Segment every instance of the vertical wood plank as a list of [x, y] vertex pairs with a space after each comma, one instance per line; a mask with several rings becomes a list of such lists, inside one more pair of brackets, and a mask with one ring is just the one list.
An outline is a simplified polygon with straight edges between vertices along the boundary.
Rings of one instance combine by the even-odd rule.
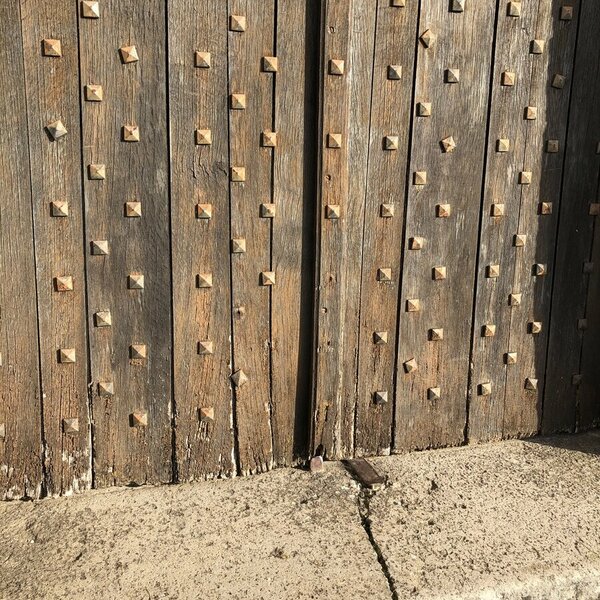
[[[180, 480], [192, 480], [198, 477], [230, 475], [236, 471], [233, 448], [231, 369], [231, 301], [229, 245], [228, 127], [227, 104], [227, 5], [218, 0], [202, 3], [172, 0], [169, 4], [169, 67], [170, 89], [172, 226], [174, 330], [174, 383], [176, 418], [176, 440], [178, 472]], [[212, 273], [213, 288], [197, 288], [196, 274]]]
[[[464, 12], [453, 12], [447, 2], [422, 3], [418, 32], [420, 36], [415, 83], [415, 106], [406, 225], [407, 246], [404, 257], [398, 347], [399, 370], [397, 382], [394, 449], [399, 450], [457, 444], [464, 440], [474, 277], [488, 102], [488, 81], [491, 61], [495, 4], [493, 0], [465, 3]], [[446, 279], [433, 279], [434, 267], [446, 267]], [[406, 373], [403, 364], [414, 360], [417, 368]], [[431, 116], [419, 116], [427, 113], [430, 103]]]
[[[85, 177], [86, 241], [92, 382], [95, 480], [99, 486], [167, 482], [171, 480], [171, 314], [167, 143], [165, 31], [165, 3], [157, 0], [141, 3], [114, 0], [100, 4], [100, 18], [86, 18], [80, 13], [80, 49], [82, 86], [101, 85], [103, 90], [103, 101], [94, 101], [86, 95], [83, 105], [83, 140]], [[125, 126], [138, 126], [139, 141], [127, 141]], [[95, 165], [104, 165], [105, 177], [95, 174]], [[112, 320], [112, 326], [103, 326], [108, 310]], [[141, 205], [141, 217], [135, 215]], [[125, 206], [132, 201], [142, 204]]]
[[0, 4], [0, 60], [3, 67], [3, 83], [0, 87], [0, 112], [5, 124], [0, 141], [0, 179], [6, 193], [0, 203], [0, 292], [0, 499], [39, 497], [42, 485], [42, 452], [41, 407], [39, 383], [38, 336], [36, 313], [36, 294], [29, 161], [27, 149], [27, 113], [19, 0], [9, 0]]
[[235, 416], [240, 473], [245, 474], [265, 471], [271, 468], [273, 461], [271, 421], [271, 324], [270, 319], [271, 287], [264, 278], [271, 272], [271, 221], [260, 217], [260, 203], [272, 203], [272, 148], [261, 144], [261, 132], [273, 131], [273, 99], [274, 73], [263, 71], [263, 57], [274, 56], [274, 1], [229, 0], [228, 58], [229, 92], [231, 238], [245, 240], [246, 252], [231, 252], [234, 352]]
[[[364, 226], [358, 380], [358, 402], [356, 426], [356, 454], [388, 454], [391, 446], [395, 371], [397, 302], [401, 270], [402, 238], [406, 184], [405, 175], [408, 156], [416, 25], [418, 16], [418, 4], [412, 1], [404, 7], [393, 6], [388, 0], [380, 0], [377, 9], [377, 27], [375, 34], [369, 152]], [[392, 268], [391, 282], [377, 281], [378, 268]], [[387, 402], [374, 402], [374, 393], [387, 393]]]
[[[88, 488], [91, 484], [91, 456], [88, 405], [88, 372], [85, 303], [85, 275], [83, 251], [83, 226], [81, 192], [81, 153], [78, 72], [77, 16], [73, 1], [21, 0], [21, 6], [29, 128], [29, 141], [35, 236], [41, 371], [46, 488], [48, 494], [61, 494]], [[60, 56], [48, 55], [44, 40], [57, 40], [60, 44]], [[66, 128], [66, 135], [56, 140], [52, 136], [51, 125], [58, 121]], [[56, 203], [67, 202], [68, 216], [54, 216], [65, 212], [65, 207], [57, 209]], [[60, 283], [63, 277], [71, 277], [70, 284]]]

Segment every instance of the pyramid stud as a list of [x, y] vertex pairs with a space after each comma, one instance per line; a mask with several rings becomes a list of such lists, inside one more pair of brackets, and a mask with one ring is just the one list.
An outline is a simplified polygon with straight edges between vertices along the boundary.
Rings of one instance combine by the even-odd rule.
[[417, 362], [415, 358], [411, 358], [403, 363], [403, 366], [405, 373], [411, 373], [417, 370], [418, 366]]
[[425, 244], [425, 239], [421, 237], [411, 237], [409, 240], [409, 249], [412, 250], [422, 250]]
[[450, 11], [453, 12], [464, 12], [465, 6], [465, 1], [467, 0], [451, 0]]
[[545, 41], [540, 39], [535, 39], [531, 41], [530, 46], [530, 53], [540, 55], [538, 54], [543, 54], [545, 46]]
[[329, 59], [329, 74], [339, 76], [343, 75], [345, 70], [345, 64], [344, 60], [338, 59]]
[[388, 332], [386, 331], [375, 331], [373, 334], [373, 343], [376, 345], [384, 345], [388, 343]]
[[428, 102], [418, 102], [417, 105], [417, 116], [422, 117], [427, 117], [431, 116], [432, 106], [432, 104]]
[[492, 383], [490, 382], [483, 382], [478, 385], [478, 395], [481, 396], [487, 396], [491, 395], [492, 391]]
[[213, 342], [208, 340], [198, 341], [198, 354], [201, 355], [212, 355], [214, 351]]
[[538, 388], [538, 379], [534, 378], [526, 378], [524, 386], [526, 390], [531, 391], [536, 391]]
[[380, 282], [391, 282], [392, 280], [392, 269], [390, 268], [379, 268], [377, 271], [377, 280]]
[[540, 322], [534, 321], [528, 323], [528, 329], [530, 334], [537, 334], [541, 333], [542, 329], [542, 323]]
[[531, 106], [526, 106], [524, 116], [525, 120], [536, 120], [537, 118], [537, 107]]
[[265, 218], [274, 218], [276, 215], [276, 205], [273, 203], [264, 203], [260, 205], [260, 217]]
[[140, 142], [140, 137], [139, 126], [135, 125], [124, 125], [122, 128], [122, 137], [123, 141], [128, 142]]
[[0, 440], [5, 440], [6, 438], [6, 424], [4, 423], [0, 423]]
[[399, 137], [394, 135], [389, 135], [384, 137], [384, 143], [383, 145], [385, 150], [391, 150], [389, 151], [398, 150], [399, 144]]
[[58, 276], [54, 278], [54, 287], [56, 292], [62, 292], [73, 291], [74, 287], [73, 280], [72, 276]]
[[421, 42], [425, 48], [429, 48], [433, 46], [436, 40], [436, 36], [431, 30], [427, 29], [419, 38]]
[[484, 337], [494, 337], [496, 333], [496, 325], [492, 324], [486, 324], [482, 326], [481, 332], [481, 336]]
[[520, 293], [512, 293], [510, 294], [509, 295], [509, 306], [513, 307], [517, 307], [521, 305], [522, 299], [522, 294]]
[[125, 203], [124, 208], [125, 212], [125, 216], [129, 218], [140, 218], [142, 215], [142, 206], [141, 202], [137, 201], [131, 201]]
[[211, 67], [211, 53], [203, 51], [196, 51], [194, 55], [194, 62], [196, 68], [203, 68], [207, 69]]
[[94, 323], [95, 327], [112, 327], [112, 318], [111, 313], [108, 309], [104, 311], [99, 311], [94, 314]]
[[81, 3], [81, 16], [84, 18], [100, 18], [100, 11], [99, 2], [95, 1], [83, 0]]
[[523, 185], [527, 185], [531, 184], [532, 180], [532, 173], [527, 171], [524, 171], [519, 173], [519, 184]]
[[390, 218], [394, 216], [395, 209], [394, 204], [381, 204], [380, 207], [380, 216], [383, 218]]
[[114, 383], [111, 381], [100, 381], [97, 385], [97, 392], [99, 396], [104, 397], [109, 397], [114, 395]]
[[58, 362], [62, 364], [70, 364], [76, 362], [76, 353], [75, 348], [62, 348], [58, 350]]
[[51, 57], [61, 57], [62, 55], [61, 41], [58, 39], [45, 38], [42, 42], [42, 52], [44, 56]]
[[517, 356], [518, 358], [517, 352], [508, 352], [504, 354], [504, 363], [508, 365], [516, 364], [517, 362]]
[[387, 70], [387, 76], [388, 80], [400, 80], [402, 77], [402, 66], [400, 65], [388, 65]]
[[592, 216], [599, 216], [600, 214], [600, 203], [590, 203], [589, 208], [589, 215]]
[[507, 15], [511, 17], [520, 17], [521, 15], [521, 2], [519, 1], [510, 1], [512, 2], [508, 2], [507, 9]]
[[526, 238], [527, 238], [526, 234], [515, 234], [513, 238], [513, 246], [516, 247], [524, 247], [526, 243]]
[[441, 388], [437, 387], [432, 387], [427, 389], [427, 398], [430, 400], [440, 400], [441, 398]]
[[572, 385], [577, 386], [579, 386], [582, 382], [583, 378], [582, 374], [573, 374], [571, 380]]
[[419, 186], [426, 185], [427, 181], [427, 172], [425, 171], [417, 171], [413, 173], [413, 184], [417, 186]]
[[504, 216], [505, 212], [505, 205], [502, 203], [495, 203], [491, 205], [491, 208], [490, 213], [492, 217], [500, 217]]
[[89, 164], [88, 167], [88, 175], [89, 179], [94, 180], [104, 180], [106, 177], [106, 168], [104, 164]]
[[198, 203], [200, 204], [196, 204], [196, 218], [201, 219], [212, 219], [212, 204], [202, 204]]
[[57, 120], [47, 124], [46, 128], [53, 140], [57, 140], [63, 137], [67, 134], [67, 130], [62, 121]]
[[326, 219], [339, 219], [341, 215], [341, 209], [340, 205], [328, 204], [330, 205], [326, 205], [325, 210], [325, 215]]
[[514, 86], [516, 81], [516, 74], [513, 72], [508, 71], [504, 71], [501, 75], [501, 85], [507, 87]]
[[440, 341], [444, 339], [444, 332], [443, 328], [430, 328], [429, 331], [428, 336], [430, 341]]
[[444, 266], [438, 266], [432, 268], [432, 276], [433, 280], [439, 281], [440, 280], [445, 280], [447, 277], [447, 268]]
[[265, 72], [273, 72], [273, 73], [278, 71], [278, 58], [273, 56], [264, 56], [262, 59], [262, 71]]
[[510, 150], [510, 140], [506, 138], [501, 138], [497, 140], [496, 145], [496, 151], [500, 153], [507, 152]]
[[261, 134], [261, 146], [266, 147], [277, 147], [277, 133], [272, 131], [263, 131]]
[[230, 108], [233, 110], [243, 110], [247, 108], [247, 103], [246, 94], [242, 93], [234, 93], [230, 95]]
[[79, 433], [79, 422], [78, 418], [64, 418], [62, 421], [62, 430], [65, 435], [74, 435]]
[[141, 411], [136, 411], [130, 414], [130, 426], [137, 428], [146, 427], [148, 424], [148, 415], [147, 411], [143, 411], [139, 410]]
[[588, 323], [586, 318], [581, 318], [583, 319], [578, 319], [577, 324], [577, 329], [580, 330], [584, 331], [585, 330], [588, 328]]
[[456, 147], [456, 144], [454, 139], [453, 136], [448, 136], [440, 141], [440, 144], [444, 153], [448, 153], [453, 152]]
[[438, 204], [440, 205], [436, 205], [436, 216], [439, 218], [446, 218], [450, 217], [451, 213], [451, 205], [449, 204]]
[[69, 203], [65, 201], [54, 201], [50, 203], [52, 217], [69, 217]]
[[197, 275], [197, 288], [212, 288], [213, 282], [212, 273], [202, 273]]
[[489, 278], [495, 278], [499, 277], [500, 273], [500, 266], [496, 264], [491, 264], [493, 265], [488, 265], [486, 268], [486, 277]]
[[249, 378], [242, 369], [238, 369], [231, 375], [231, 379], [236, 388], [240, 388], [248, 382]]
[[387, 404], [388, 400], [388, 392], [386, 391], [375, 391], [372, 395], [372, 399], [374, 404], [376, 405], [380, 405]]
[[136, 46], [132, 45], [133, 46], [124, 46], [118, 49], [121, 55], [121, 59], [124, 64], [134, 63], [139, 61], [139, 57]]
[[545, 148], [547, 153], [558, 153], [560, 148], [559, 147], [559, 140], [554, 139], [550, 139], [546, 141], [546, 148]]
[[230, 178], [232, 182], [244, 182], [246, 179], [246, 172], [245, 167], [238, 166], [234, 166], [230, 168]]
[[327, 136], [327, 147], [333, 149], [337, 149], [341, 148], [342, 144], [342, 135], [338, 133], [329, 133]]
[[141, 360], [147, 358], [147, 348], [145, 344], [132, 344], [129, 349], [130, 359], [135, 360]]
[[275, 285], [275, 272], [271, 271], [265, 271], [260, 273], [260, 282], [262, 286], [271, 286]]
[[561, 7], [560, 16], [560, 20], [567, 21], [569, 21], [573, 19], [573, 7], [571, 6], [563, 6]]
[[231, 241], [231, 252], [234, 253], [245, 253], [246, 251], [246, 239], [244, 238], [233, 238]]
[[418, 299], [407, 299], [406, 302], [406, 312], [416, 312], [420, 311], [421, 306], [420, 305], [420, 300]]
[[195, 134], [195, 141], [196, 145], [212, 145], [212, 133], [210, 129], [196, 129]]
[[201, 422], [210, 422], [214, 421], [215, 417], [215, 412], [214, 407], [199, 407], [199, 418]]
[[457, 68], [449, 68], [445, 70], [445, 82], [447, 83], [451, 83], [451, 84], [460, 82], [460, 70]]
[[91, 255], [109, 255], [109, 245], [107, 240], [93, 240], [91, 243]]
[[559, 73], [556, 73], [552, 79], [552, 87], [557, 89], [558, 90], [562, 90], [565, 86], [566, 81], [567, 83], [567, 78]]
[[584, 262], [582, 272], [585, 274], [589, 274], [593, 272], [594, 270], [594, 263], [592, 262]]
[[247, 21], [245, 16], [239, 15], [230, 15], [229, 20], [229, 30], [237, 32], [242, 32], [246, 31], [247, 25]]
[[406, 6], [406, 0], [390, 0], [390, 6], [392, 7], [401, 8]]
[[103, 99], [103, 86], [96, 84], [87, 84], [84, 89], [85, 96], [85, 100], [89, 102], [101, 102]]
[[127, 285], [128, 289], [133, 289], [137, 290], [144, 289], [145, 282], [143, 274], [135, 273], [130, 273], [128, 277]]
[[537, 263], [533, 265], [532, 272], [533, 276], [545, 276], [547, 273], [547, 264]]

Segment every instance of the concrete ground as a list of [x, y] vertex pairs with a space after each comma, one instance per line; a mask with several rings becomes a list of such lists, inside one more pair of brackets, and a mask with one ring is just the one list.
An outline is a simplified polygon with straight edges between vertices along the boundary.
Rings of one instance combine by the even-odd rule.
[[600, 596], [600, 431], [576, 436], [509, 442], [372, 459], [372, 464], [389, 479], [386, 486], [373, 494], [361, 488], [339, 463], [327, 463], [323, 473], [284, 469], [249, 478], [164, 487], [93, 491], [75, 497], [28, 502], [0, 503], [0, 599], [223, 599], [439, 599], [598, 600]]

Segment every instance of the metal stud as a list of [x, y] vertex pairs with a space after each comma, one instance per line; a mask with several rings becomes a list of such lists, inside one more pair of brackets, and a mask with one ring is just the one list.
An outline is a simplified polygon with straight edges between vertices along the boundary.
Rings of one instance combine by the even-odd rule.
[[448, 136], [440, 141], [440, 144], [444, 153], [448, 153], [453, 152], [456, 147], [456, 144], [454, 139], [453, 136]]
[[496, 217], [500, 217], [504, 216], [505, 212], [505, 205], [502, 203], [495, 203], [491, 205], [491, 210], [490, 212], [491, 216]]
[[42, 40], [42, 55], [49, 57], [61, 57], [62, 55], [61, 41], [58, 39], [47, 38]]
[[413, 184], [419, 186], [426, 185], [427, 181], [427, 172], [425, 171], [417, 171], [413, 173]]
[[212, 145], [212, 133], [210, 129], [195, 129], [195, 141], [196, 145]]
[[211, 68], [211, 53], [203, 51], [196, 51], [194, 55], [195, 65], [198, 68]]
[[533, 276], [545, 276], [547, 273], [547, 264], [537, 263], [533, 265], [532, 272]]
[[262, 72], [278, 72], [278, 58], [273, 56], [264, 56], [262, 59]]
[[383, 146], [385, 150], [393, 151], [398, 150], [399, 144], [399, 137], [395, 135], [386, 135], [383, 140]]
[[540, 39], [535, 39], [531, 41], [530, 46], [530, 53], [533, 54], [543, 54], [545, 45], [545, 41]]
[[496, 333], [496, 325], [492, 324], [486, 324], [482, 326], [481, 332], [481, 336], [484, 337], [494, 337]]
[[103, 86], [96, 84], [87, 84], [84, 88], [85, 97], [86, 101], [93, 102], [101, 102], [103, 99]]
[[212, 288], [213, 284], [212, 273], [201, 273], [197, 275], [197, 288]]
[[132, 273], [128, 275], [128, 289], [134, 289], [138, 290], [140, 289], [144, 289], [145, 284], [144, 275], [139, 273]]
[[487, 396], [491, 395], [492, 391], [492, 383], [490, 382], [483, 382], [485, 383], [480, 383], [478, 386], [478, 395], [481, 396]]
[[521, 2], [519, 1], [510, 1], [512, 2], [508, 2], [507, 9], [507, 15], [511, 17], [520, 17], [521, 15]]
[[390, 0], [390, 6], [398, 8], [399, 7], [401, 8], [406, 6], [406, 0]]
[[532, 180], [532, 172], [526, 171], [524, 171], [519, 173], [519, 178], [518, 180], [520, 185], [527, 185], [531, 184]]
[[215, 420], [215, 414], [214, 407], [199, 407], [199, 418], [201, 422], [211, 422]]
[[325, 208], [325, 215], [326, 219], [339, 219], [341, 215], [341, 209], [340, 205], [328, 204]]
[[97, 385], [97, 391], [99, 396], [104, 397], [109, 397], [114, 395], [114, 383], [111, 381], [100, 381]]
[[246, 109], [247, 105], [246, 94], [244, 93], [232, 93], [230, 96], [230, 108], [233, 110], [242, 110]]
[[248, 382], [249, 378], [242, 369], [238, 369], [231, 375], [231, 379], [236, 388], [240, 388]]
[[246, 172], [245, 167], [238, 166], [234, 166], [230, 168], [230, 178], [232, 182], [244, 182], [246, 179]]
[[416, 236], [418, 237], [413, 237], [409, 238], [409, 249], [412, 250], [422, 250], [425, 244], [425, 239], [422, 237], [420, 237]]
[[550, 139], [546, 141], [546, 152], [549, 153], [558, 153], [559, 151], [559, 140], [551, 139]]
[[418, 299], [407, 299], [406, 302], [406, 312], [419, 312], [421, 307], [420, 304], [420, 300]]
[[583, 378], [582, 374], [573, 374], [571, 380], [572, 385], [577, 386], [579, 386], [581, 383]]
[[566, 77], [564, 75], [560, 74], [555, 74], [553, 77], [551, 85], [554, 88], [559, 89], [563, 89], [565, 85], [566, 81]]
[[104, 164], [89, 164], [88, 167], [88, 175], [89, 179], [94, 180], [104, 180], [106, 177], [106, 168]]
[[573, 7], [571, 6], [563, 6], [561, 7], [560, 16], [560, 20], [567, 21], [569, 21], [573, 19]]
[[274, 218], [276, 215], [276, 204], [272, 203], [264, 203], [260, 205], [260, 216], [263, 218]]
[[501, 75], [501, 85], [503, 86], [510, 87], [515, 85], [516, 79], [516, 74], [513, 72], [508, 71], [504, 71]]
[[261, 146], [266, 147], [277, 147], [277, 133], [272, 131], [263, 131], [261, 134]]
[[417, 105], [417, 116], [422, 117], [427, 117], [431, 116], [432, 106], [433, 105], [429, 102], [418, 102]]
[[441, 388], [437, 387], [429, 387], [427, 391], [427, 398], [430, 400], [440, 400], [441, 398]]
[[53, 140], [57, 140], [63, 137], [67, 134], [67, 130], [61, 120], [57, 120], [47, 124], [46, 128]]
[[577, 320], [577, 329], [583, 331], [587, 329], [588, 325], [587, 319], [586, 318], [582, 318]]
[[130, 426], [138, 428], [145, 427], [148, 425], [148, 415], [147, 411], [135, 411], [130, 414]]
[[134, 63], [139, 61], [139, 57], [136, 46], [132, 45], [133, 46], [124, 46], [118, 49], [121, 55], [121, 59], [124, 64]]
[[229, 20], [229, 27], [231, 31], [242, 32], [246, 31], [247, 25], [246, 17], [241, 15], [230, 15]]
[[124, 125], [122, 128], [122, 137], [123, 141], [128, 142], [140, 142], [140, 137], [139, 126], [135, 125]]
[[400, 65], [388, 65], [387, 70], [387, 76], [388, 80], [400, 80], [402, 77], [402, 66]]
[[432, 278], [437, 281], [440, 280], [445, 280], [447, 277], [447, 268], [444, 266], [437, 266], [432, 268]]
[[453, 12], [464, 12], [465, 6], [465, 1], [467, 0], [451, 0], [450, 11]]
[[522, 301], [522, 293], [512, 293], [510, 294], [509, 295], [509, 306], [514, 307], [520, 306]]
[[140, 218], [142, 215], [142, 206], [141, 202], [137, 201], [129, 201], [131, 202], [126, 202], [124, 206], [125, 216], [129, 218]]
[[83, 0], [81, 3], [81, 16], [85, 18], [100, 18], [100, 11], [99, 2], [97, 1]]
[[109, 255], [109, 245], [107, 240], [92, 240], [91, 243], [91, 255]]
[[79, 422], [78, 418], [64, 418], [62, 421], [62, 429], [64, 434], [69, 435], [74, 435], [79, 433]]
[[392, 280], [392, 269], [390, 268], [379, 268], [377, 271], [377, 280], [381, 282], [391, 282]]
[[142, 360], [147, 358], [147, 348], [145, 344], [132, 344], [129, 349], [129, 353], [130, 359], [135, 360]]
[[341, 148], [342, 144], [342, 135], [339, 133], [328, 133], [327, 138], [327, 147], [333, 149], [337, 149]]
[[500, 273], [500, 266], [497, 264], [491, 264], [486, 267], [486, 277], [489, 278], [495, 278], [499, 277]]
[[271, 271], [263, 271], [260, 275], [260, 282], [262, 286], [271, 286], [275, 285], [275, 278], [276, 280], [275, 272]]
[[513, 246], [518, 247], [524, 247], [526, 243], [526, 238], [527, 238], [526, 234], [515, 234], [513, 238]]
[[70, 364], [76, 362], [76, 352], [75, 348], [62, 348], [58, 350], [58, 362], [62, 364]]
[[538, 387], [538, 379], [534, 378], [529, 378], [529, 377], [525, 379], [525, 384], [524, 386], [526, 390], [531, 391], [537, 391]]
[[517, 352], [508, 352], [504, 354], [504, 363], [508, 365], [516, 364], [517, 362]]
[[537, 107], [531, 106], [526, 106], [524, 116], [525, 120], [536, 120], [537, 118]]
[[112, 316], [110, 310], [105, 310], [103, 311], [99, 311], [94, 314], [94, 325], [97, 327], [112, 327]]
[[212, 204], [205, 204], [197, 203], [196, 206], [196, 218], [201, 219], [212, 219]]
[[339, 76], [343, 75], [345, 68], [345, 64], [344, 60], [338, 59], [331, 59], [329, 62], [329, 74]]
[[507, 152], [510, 150], [510, 140], [506, 138], [501, 138], [497, 140], [496, 145], [496, 151], [500, 153]]
[[421, 42], [425, 47], [425, 48], [429, 48], [433, 46], [436, 40], [436, 35], [429, 29], [427, 29], [419, 38]]
[[448, 83], [452, 84], [460, 82], [460, 70], [457, 68], [449, 68], [445, 70], [445, 82]]
[[69, 217], [69, 203], [65, 201], [54, 201], [50, 203], [52, 217]]
[[541, 333], [542, 329], [542, 323], [540, 322], [534, 321], [528, 323], [528, 330], [530, 334], [537, 334]]
[[234, 253], [245, 253], [246, 251], [246, 239], [244, 238], [233, 238], [231, 241], [231, 252]]
[[552, 214], [552, 203], [550, 202], [543, 202], [539, 203], [539, 209], [538, 207], [539, 214], [544, 215], [548, 215]]
[[214, 349], [213, 342], [209, 340], [198, 341], [198, 355], [211, 355], [214, 353]]
[[388, 332], [386, 331], [375, 331], [373, 334], [373, 343], [376, 345], [384, 345], [388, 343]]
[[386, 404], [388, 401], [388, 392], [386, 391], [375, 391], [372, 396], [374, 405], [379, 405]]
[[68, 276], [58, 276], [54, 278], [54, 287], [57, 292], [62, 292], [73, 291], [74, 287], [73, 280], [72, 276], [66, 275]]
[[415, 371], [418, 369], [418, 365], [416, 360], [415, 358], [411, 358], [403, 363], [403, 366], [405, 373], [410, 373]]
[[585, 274], [589, 274], [593, 272], [594, 270], [594, 263], [592, 262], [584, 262], [583, 265], [583, 273]]
[[387, 204], [385, 203], [380, 205], [380, 216], [383, 218], [390, 218], [394, 216], [395, 209], [394, 204]]
[[0, 423], [0, 440], [5, 440], [6, 438], [6, 424], [4, 423]]
[[428, 336], [430, 341], [440, 341], [444, 339], [444, 332], [443, 328], [431, 328], [430, 330], [429, 328]]
[[436, 205], [436, 216], [439, 218], [446, 218], [450, 217], [451, 213], [451, 205], [449, 204], [438, 204], [440, 205]]
[[589, 215], [592, 216], [599, 216], [600, 214], [600, 203], [590, 203], [589, 208]]

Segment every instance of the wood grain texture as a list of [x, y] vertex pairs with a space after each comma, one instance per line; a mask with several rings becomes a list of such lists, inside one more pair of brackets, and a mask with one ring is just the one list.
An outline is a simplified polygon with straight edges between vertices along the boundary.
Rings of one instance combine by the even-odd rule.
[[[421, 7], [418, 35], [426, 34], [419, 43], [415, 83], [415, 103], [431, 103], [431, 117], [414, 116], [406, 226], [406, 236], [409, 245], [404, 257], [398, 345], [398, 366], [414, 358], [418, 368], [409, 373], [399, 372], [397, 381], [394, 449], [398, 450], [460, 444], [464, 439], [474, 277], [488, 102], [488, 81], [491, 62], [495, 1], [466, 3], [464, 12], [451, 12], [446, 2], [424, 3]], [[447, 279], [435, 280], [431, 275], [435, 266], [446, 266]], [[442, 152], [442, 141], [450, 136], [455, 140], [456, 148], [450, 152]], [[408, 312], [406, 302], [411, 299], [420, 299], [420, 311]], [[448, 81], [447, 69], [459, 69], [459, 81], [453, 84]], [[424, 238], [422, 250], [411, 249], [411, 238]], [[426, 185], [416, 185], [417, 172], [426, 171]], [[443, 340], [432, 340], [433, 329], [443, 329]], [[450, 204], [450, 215], [442, 218], [439, 211], [444, 204]], [[427, 48], [429, 34], [435, 36]]]
[[[29, 144], [35, 237], [43, 417], [46, 489], [48, 494], [63, 494], [87, 488], [91, 485], [91, 456], [88, 399], [87, 327], [85, 311], [85, 283], [81, 189], [81, 148], [78, 76], [77, 15], [71, 0], [21, 0], [21, 7], [29, 131]], [[60, 39], [62, 56], [44, 56], [42, 39]], [[59, 119], [67, 129], [66, 136], [53, 140], [47, 126]], [[52, 202], [68, 202], [68, 217], [55, 217], [51, 206]], [[60, 363], [59, 351], [66, 348], [75, 350], [75, 363]], [[56, 277], [72, 277], [72, 291], [59, 291]]]
[[[377, 20], [373, 66], [369, 152], [364, 224], [358, 378], [358, 396], [355, 451], [357, 455], [388, 454], [391, 446], [395, 373], [397, 307], [401, 273], [402, 237], [404, 218], [404, 201], [406, 190], [406, 164], [408, 158], [416, 27], [418, 15], [418, 4], [411, 1], [406, 7], [395, 7], [387, 0], [379, 0], [377, 8]], [[392, 268], [392, 280], [388, 282], [377, 281], [377, 269]], [[388, 395], [388, 402], [376, 404], [372, 395], [377, 391], [385, 391]]]
[[0, 332], [0, 498], [39, 497], [42, 486], [42, 458], [41, 397], [39, 385], [38, 336], [36, 313], [36, 287], [28, 146], [28, 131], [19, 0], [9, 0], [0, 4], [0, 59], [3, 66], [3, 83], [0, 87], [0, 111], [3, 121], [3, 133], [0, 137], [0, 178], [4, 190], [0, 205]]
[[231, 253], [233, 324], [233, 371], [241, 370], [249, 380], [235, 388], [235, 417], [240, 473], [245, 474], [267, 471], [273, 465], [273, 449], [271, 425], [271, 286], [261, 285], [261, 272], [271, 272], [271, 220], [259, 217], [260, 203], [272, 203], [272, 160], [273, 148], [261, 146], [261, 132], [274, 131], [273, 116], [274, 73], [261, 70], [263, 57], [274, 57], [274, 1], [230, 0], [228, 4], [230, 16], [241, 16], [246, 18], [246, 31], [229, 30], [228, 35], [229, 94], [245, 94], [246, 109], [229, 109], [230, 167], [241, 167], [245, 169], [245, 181], [230, 181], [231, 223], [231, 239], [243, 238], [246, 242], [246, 253]]
[[[166, 113], [166, 57], [165, 4], [157, 0], [141, 3], [114, 0], [101, 4], [100, 19], [80, 18], [81, 83], [103, 85], [104, 99], [100, 102], [84, 101], [83, 106], [83, 148], [85, 175], [86, 241], [91, 360], [95, 481], [98, 486], [168, 482], [171, 478], [171, 308], [169, 230], [167, 118]], [[123, 129], [124, 125], [138, 125], [140, 142], [124, 142]], [[136, 62], [124, 63], [120, 48], [135, 46], [140, 59]], [[91, 254], [91, 243], [95, 240], [108, 241], [109, 255]], [[96, 327], [96, 312], [111, 311], [112, 327]], [[141, 202], [142, 217], [126, 217], [125, 202]], [[105, 164], [105, 180], [90, 179], [90, 164]], [[144, 274], [144, 289], [127, 287], [130, 274]], [[98, 383], [113, 382], [114, 394], [101, 393]], [[145, 345], [146, 359], [133, 354], [132, 345]], [[135, 413], [146, 414], [147, 425], [136, 426]]]
[[[600, 171], [600, 155], [597, 150], [600, 133], [600, 113], [596, 108], [600, 100], [600, 46], [597, 39], [597, 24], [600, 20], [600, 5], [594, 1], [583, 0], [580, 9], [580, 20], [573, 77], [573, 87], [564, 170], [564, 178], [556, 252], [556, 261], [549, 332], [549, 342], [542, 428], [542, 432], [572, 431], [576, 428], [583, 402], [580, 396], [584, 393], [597, 408], [597, 382], [593, 380], [596, 370], [589, 362], [597, 353], [597, 339], [591, 329], [583, 330], [579, 328], [580, 319], [592, 318], [599, 301], [591, 291], [598, 277], [597, 261], [591, 274], [584, 272], [584, 264], [592, 261], [594, 237], [597, 217], [590, 215], [590, 205], [598, 201], [598, 175]], [[586, 343], [592, 345], [587, 347], [587, 374], [583, 374], [583, 348]], [[584, 417], [580, 425], [593, 423]], [[582, 374], [581, 388], [576, 384]]]
[[[171, 147], [172, 264], [173, 274], [174, 347], [174, 385], [176, 416], [176, 443], [179, 480], [191, 480], [201, 477], [231, 475], [235, 470], [232, 417], [231, 360], [231, 300], [229, 246], [230, 231], [229, 220], [227, 71], [227, 5], [218, 0], [204, 3], [173, 1], [168, 4]], [[213, 288], [198, 288], [196, 279], [198, 273], [212, 273]], [[211, 145], [195, 144], [196, 129], [211, 131]], [[210, 52], [210, 68], [195, 66], [195, 52]], [[212, 354], [201, 354], [199, 342], [212, 342]], [[208, 218], [201, 211], [209, 211], [212, 217]]]

